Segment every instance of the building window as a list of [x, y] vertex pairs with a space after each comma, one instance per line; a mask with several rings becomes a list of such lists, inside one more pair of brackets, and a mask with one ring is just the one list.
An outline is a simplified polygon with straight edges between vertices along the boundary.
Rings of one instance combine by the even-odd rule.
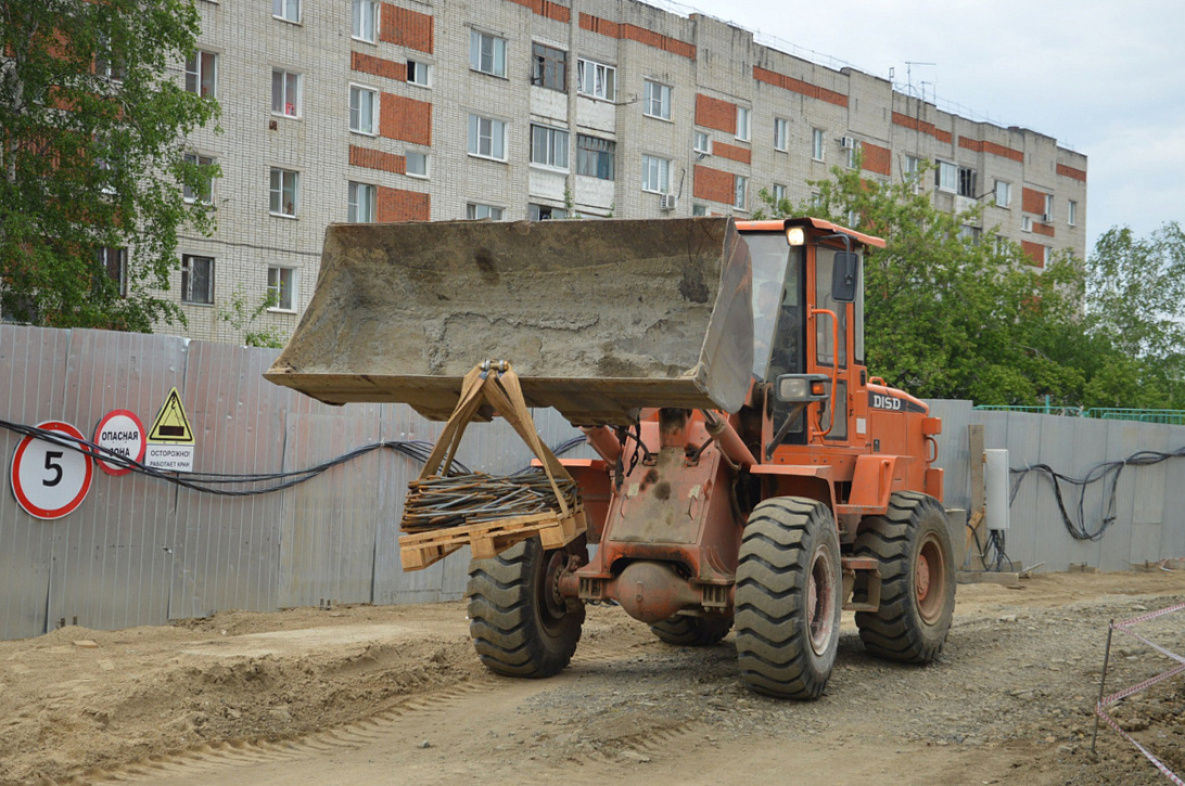
[[921, 177], [921, 159], [913, 156], [906, 156], [903, 173], [903, 178], [906, 183], [913, 183], [913, 193], [918, 193], [922, 190]]
[[300, 0], [273, 0], [273, 16], [294, 23], [299, 23], [300, 19]]
[[1068, 201], [1067, 206], [1068, 207], [1067, 222], [1069, 226], [1077, 226], [1077, 201]]
[[708, 215], [707, 206], [700, 204], [693, 204], [692, 209], [692, 217], [703, 217]]
[[532, 84], [557, 91], [566, 92], [566, 52], [535, 42], [532, 48]]
[[779, 204], [780, 205], [782, 201], [787, 199], [787, 186], [779, 184], [774, 184], [772, 190], [775, 206], [775, 210]]
[[775, 118], [774, 123], [774, 149], [781, 151], [787, 151], [789, 138], [789, 120], [782, 118]]
[[1024, 215], [1022, 217], [1022, 231], [1027, 232], [1031, 232], [1033, 227], [1033, 221], [1031, 217], [1032, 216]]
[[733, 206], [740, 209], [746, 209], [746, 198], [748, 178], [738, 175], [734, 178], [734, 199]]
[[274, 68], [272, 76], [272, 113], [289, 117], [299, 117], [301, 110], [301, 75]]
[[[189, 203], [200, 202], [204, 204], [212, 204], [213, 175], [211, 174], [202, 179], [201, 185], [195, 190], [187, 184], [183, 185], [183, 197], [185, 202]], [[205, 156], [186, 152], [183, 157], [185, 164], [201, 167], [212, 167], [215, 163], [215, 159], [210, 156]]]
[[469, 203], [467, 206], [467, 215], [468, 219], [475, 220], [479, 219], [502, 220], [504, 212], [504, 208], [483, 204]]
[[406, 165], [405, 170], [407, 175], [412, 177], [429, 178], [429, 157], [426, 153], [414, 151], [406, 151], [405, 156]]
[[353, 0], [352, 34], [355, 39], [373, 43], [375, 41], [378, 24], [378, 16], [379, 4], [378, 0]]
[[958, 187], [958, 169], [954, 164], [943, 161], [938, 161], [935, 177], [935, 185], [939, 190], [951, 192], [955, 192]]
[[561, 218], [563, 215], [563, 210], [559, 208], [545, 205], [531, 203], [528, 206], [528, 220], [549, 220], [555, 218]]
[[1011, 184], [1005, 181], [997, 180], [995, 182], [994, 196], [995, 206], [1003, 208], [1009, 208], [1011, 199]]
[[814, 207], [818, 207], [822, 206], [823, 202], [822, 196], [820, 192], [812, 192], [810, 198], [810, 204]]
[[861, 148], [861, 143], [850, 138], [844, 138], [848, 140], [846, 159], [846, 164], [847, 168], [852, 169], [856, 168], [857, 164], [858, 155]]
[[736, 139], [747, 142], [751, 140], [751, 109], [738, 106], [736, 116]]
[[578, 93], [600, 99], [611, 101], [615, 100], [615, 67], [588, 60], [579, 59], [577, 73]]
[[371, 135], [376, 134], [375, 119], [375, 109], [378, 102], [378, 94], [375, 90], [354, 86], [350, 86], [350, 131]]
[[471, 114], [469, 116], [468, 151], [471, 155], [501, 161], [506, 161], [505, 136], [506, 122]]
[[669, 120], [671, 115], [671, 87], [657, 82], [645, 80], [644, 85], [643, 111], [646, 116]]
[[407, 60], [407, 83], [423, 87], [431, 87], [430, 65], [422, 62]]
[[472, 70], [500, 77], [506, 77], [506, 40], [471, 29], [470, 42], [470, 66]]
[[976, 170], [965, 167], [958, 167], [958, 195], [964, 197], [975, 198], [977, 195], [977, 174]]
[[566, 130], [537, 125], [531, 125], [531, 163], [564, 170], [568, 170], [568, 150], [569, 134]]
[[350, 182], [348, 188], [348, 223], [373, 223], [376, 219], [376, 188], [372, 185], [354, 182]]
[[670, 172], [671, 162], [666, 159], [648, 155], [642, 155], [642, 191], [666, 194], [670, 192]]
[[291, 268], [268, 266], [267, 300], [270, 309], [289, 311], [294, 310], [294, 294], [295, 270]]
[[824, 161], [824, 133], [822, 129], [812, 129], [812, 159], [816, 161]]
[[110, 279], [117, 284], [119, 297], [127, 297], [127, 248], [102, 247], [98, 249], [98, 260], [100, 265], [106, 272]]
[[186, 61], [186, 91], [205, 97], [216, 98], [217, 72], [217, 54], [210, 52], [198, 50]]
[[295, 218], [299, 209], [298, 198], [298, 173], [294, 171], [276, 168], [272, 168], [270, 172], [270, 213], [274, 215]]
[[1053, 207], [1054, 197], [1050, 194], [1046, 194], [1044, 197], [1044, 208], [1042, 222], [1052, 222], [1053, 218]]
[[693, 146], [694, 152], [706, 155], [710, 155], [712, 150], [711, 143], [711, 138], [707, 132], [699, 131], [694, 131], [694, 144]]
[[577, 174], [611, 181], [615, 179], [615, 142], [585, 135], [577, 134]]
[[100, 33], [96, 48], [95, 65], [95, 75], [116, 82], [122, 81], [125, 73], [123, 58], [117, 53], [113, 51], [108, 37]]
[[193, 304], [212, 305], [214, 301], [214, 258], [194, 255], [183, 255], [181, 270], [181, 298], [183, 302]]

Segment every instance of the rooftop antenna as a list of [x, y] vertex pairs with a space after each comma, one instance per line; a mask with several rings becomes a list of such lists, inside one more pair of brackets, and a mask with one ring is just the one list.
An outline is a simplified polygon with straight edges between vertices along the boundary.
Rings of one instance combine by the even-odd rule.
[[[921, 66], [936, 66], [937, 64], [932, 62], [910, 61], [906, 61], [907, 71], [907, 82], [908, 90], [911, 95], [915, 95], [913, 90], [912, 73], [912, 66], [916, 65]], [[922, 101], [924, 99], [924, 87], [923, 89]], [[924, 81], [922, 85], [926, 84]]]

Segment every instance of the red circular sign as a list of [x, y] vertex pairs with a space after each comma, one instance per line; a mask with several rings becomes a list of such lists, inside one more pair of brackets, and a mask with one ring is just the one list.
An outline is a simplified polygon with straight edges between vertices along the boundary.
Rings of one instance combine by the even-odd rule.
[[[106, 414], [99, 422], [95, 431], [93, 442], [101, 447], [138, 462], [143, 462], [146, 450], [145, 430], [141, 420], [131, 411], [119, 409]], [[102, 454], [94, 454], [99, 467], [107, 475], [121, 476], [132, 472], [130, 468], [105, 461]]]
[[[17, 446], [12, 463], [10, 477], [15, 498], [22, 508], [35, 517], [50, 520], [60, 518], [74, 511], [86, 497], [93, 479], [93, 464], [88, 454], [47, 440], [26, 436]], [[79, 430], [67, 423], [55, 421], [38, 423], [38, 428], [59, 433], [80, 440], [86, 439]]]

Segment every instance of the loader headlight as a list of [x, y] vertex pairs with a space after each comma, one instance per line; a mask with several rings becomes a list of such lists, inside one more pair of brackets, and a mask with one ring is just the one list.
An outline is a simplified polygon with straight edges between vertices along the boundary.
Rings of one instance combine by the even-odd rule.
[[776, 381], [776, 396], [779, 401], [789, 403], [818, 401], [829, 398], [830, 392], [830, 379], [827, 375], [815, 374], [786, 374], [778, 377]]
[[803, 228], [799, 226], [795, 226], [787, 229], [786, 232], [787, 241], [790, 246], [801, 246], [805, 244], [805, 233]]

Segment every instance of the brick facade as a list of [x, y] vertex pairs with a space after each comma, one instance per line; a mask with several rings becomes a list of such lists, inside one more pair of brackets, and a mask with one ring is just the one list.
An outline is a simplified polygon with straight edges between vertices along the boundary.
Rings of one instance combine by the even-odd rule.
[[733, 103], [714, 98], [703, 94], [697, 94], [696, 98], [695, 121], [696, 125], [718, 130], [735, 135], [737, 119], [737, 105]]
[[431, 103], [384, 92], [381, 94], [379, 132], [382, 136], [390, 139], [406, 141], [415, 144], [428, 146], [432, 145], [432, 111], [433, 107]]
[[381, 16], [379, 38], [384, 42], [430, 54], [434, 52], [434, 30], [435, 20], [433, 16], [406, 9], [384, 2], [381, 7]]
[[702, 199], [725, 204], [732, 204], [735, 196], [735, 176], [728, 172], [697, 164], [694, 171], [694, 185], [693, 196], [698, 199]]
[[407, 80], [407, 64], [365, 54], [354, 50], [351, 54], [351, 69], [358, 72], [404, 82]]
[[883, 175], [887, 177], [891, 175], [892, 154], [890, 149], [867, 142], [863, 142], [861, 146], [863, 157], [863, 170]]
[[425, 221], [430, 219], [430, 213], [431, 199], [429, 194], [379, 186], [378, 190], [377, 209], [377, 221], [382, 222], [413, 221]]

